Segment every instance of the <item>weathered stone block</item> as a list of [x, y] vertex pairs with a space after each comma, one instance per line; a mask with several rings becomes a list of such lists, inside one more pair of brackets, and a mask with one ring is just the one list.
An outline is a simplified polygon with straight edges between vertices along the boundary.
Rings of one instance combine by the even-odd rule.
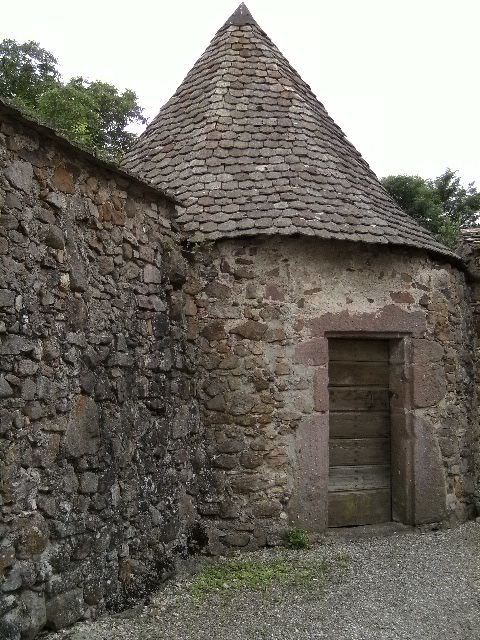
[[230, 333], [236, 334], [242, 337], [247, 339], [256, 341], [261, 340], [268, 328], [268, 325], [252, 320], [248, 320], [248, 321], [230, 330]]
[[220, 369], [225, 370], [234, 369], [240, 366], [241, 361], [239, 357], [235, 355], [225, 357], [220, 363], [219, 366]]
[[23, 515], [19, 517], [16, 526], [15, 545], [18, 557], [23, 558], [28, 558], [39, 554], [44, 551], [47, 545], [49, 536], [49, 530], [46, 522], [42, 516], [38, 513], [33, 513], [30, 515]]
[[334, 331], [357, 332], [374, 331], [383, 332], [387, 331], [408, 332], [415, 337], [422, 337], [426, 325], [425, 314], [421, 311], [415, 311], [409, 312], [394, 304], [390, 304], [375, 313], [366, 313], [352, 314], [347, 308], [338, 313], [326, 313], [318, 317], [312, 317], [308, 322], [308, 326], [313, 337], [324, 337], [325, 332]]
[[13, 307], [13, 306], [15, 302], [16, 293], [13, 291], [6, 289], [0, 289], [0, 307]]
[[[33, 378], [28, 378], [23, 381], [21, 388], [21, 393], [23, 401], [33, 401], [37, 394], [37, 386]], [[40, 418], [42, 413], [41, 406], [37, 403], [30, 402], [24, 410], [25, 414], [34, 419], [39, 419], [34, 417], [38, 412]]]
[[45, 598], [43, 594], [36, 591], [27, 590], [22, 592], [20, 599], [21, 604], [24, 614], [22, 618], [22, 640], [33, 640], [37, 634], [46, 624], [46, 613]]
[[27, 353], [33, 351], [35, 347], [34, 343], [30, 340], [20, 335], [8, 335], [2, 342], [0, 348], [0, 355], [18, 355], [21, 353]]
[[326, 500], [328, 485], [328, 420], [326, 414], [318, 414], [303, 419], [296, 430], [295, 439], [295, 488], [288, 506], [289, 521], [310, 531], [322, 531], [326, 526], [327, 509]]
[[263, 340], [268, 343], [280, 342], [286, 338], [286, 335], [284, 329], [280, 327], [275, 327], [271, 328], [268, 328], [264, 335]]
[[255, 474], [242, 474], [229, 478], [230, 485], [235, 491], [242, 494], [246, 494], [255, 492], [260, 490], [264, 487], [265, 481], [263, 478]]
[[285, 451], [281, 449], [275, 449], [268, 453], [265, 459], [269, 467], [275, 468], [280, 467], [284, 465], [289, 462], [289, 458]]
[[15, 560], [15, 551], [13, 547], [8, 547], [6, 548], [1, 548], [0, 553], [0, 574], [4, 575], [3, 574], [6, 568], [12, 566]]
[[55, 209], [59, 210], [63, 208], [64, 204], [64, 201], [62, 195], [56, 192], [51, 191], [44, 197], [45, 201], [52, 205]]
[[446, 391], [446, 385], [444, 369], [441, 365], [434, 363], [431, 364], [425, 363], [412, 366], [413, 374], [413, 398], [414, 406], [419, 408], [426, 407], [435, 406], [444, 398]]
[[189, 433], [190, 419], [190, 411], [188, 406], [182, 406], [178, 408], [177, 413], [173, 421], [172, 426], [172, 437], [176, 439], [184, 437]]
[[53, 185], [60, 191], [69, 194], [73, 194], [75, 191], [75, 183], [73, 175], [66, 167], [59, 165], [55, 170], [52, 180]]
[[238, 463], [237, 457], [233, 455], [222, 454], [212, 456], [212, 464], [214, 467], [226, 469], [232, 469], [236, 467]]
[[273, 500], [271, 501], [266, 500], [257, 502], [252, 505], [252, 510], [253, 514], [257, 517], [267, 517], [274, 518], [279, 516], [282, 510], [282, 504], [277, 500]]
[[78, 397], [76, 405], [69, 417], [63, 445], [67, 454], [73, 457], [79, 457], [86, 454], [90, 454], [95, 452], [98, 445], [99, 429], [99, 422], [98, 409], [94, 400], [86, 396], [82, 395]]
[[442, 456], [435, 432], [435, 427], [429, 420], [422, 417], [414, 417], [414, 458], [412, 462], [416, 465], [415, 482], [410, 488], [414, 493], [414, 524], [421, 524], [442, 521], [445, 516], [446, 504], [446, 480], [442, 462]]
[[0, 398], [4, 398], [11, 397], [13, 394], [13, 390], [9, 383], [7, 382], [3, 376], [0, 376]]
[[410, 292], [406, 291], [398, 291], [396, 292], [391, 292], [390, 295], [391, 298], [394, 302], [401, 303], [411, 304], [415, 301], [413, 297]]
[[103, 255], [98, 257], [97, 262], [98, 266], [98, 270], [101, 275], [109, 275], [115, 271], [115, 265], [112, 257]]
[[89, 605], [96, 605], [103, 599], [105, 592], [105, 586], [104, 581], [99, 569], [92, 566], [91, 570], [85, 577], [83, 588], [85, 602]]
[[328, 378], [328, 370], [325, 368], [319, 368], [315, 371], [314, 378], [314, 407], [316, 411], [327, 411], [329, 407]]
[[[15, 192], [7, 192], [5, 200], [5, 207], [10, 209], [14, 209], [21, 210], [22, 208], [22, 202]], [[18, 222], [16, 222], [15, 226], [12, 228], [16, 228], [18, 226]], [[0, 216], [0, 223], [2, 220], [3, 216]]]
[[319, 366], [326, 365], [328, 361], [328, 341], [322, 338], [318, 338], [300, 344], [296, 346], [293, 360], [294, 364], [300, 364], [310, 366]]
[[0, 616], [0, 637], [6, 640], [21, 640], [22, 616], [22, 612], [20, 606], [15, 606]]
[[287, 362], [277, 362], [275, 366], [275, 374], [278, 376], [282, 376], [287, 375], [291, 372], [291, 368], [289, 363]]
[[161, 273], [159, 269], [153, 265], [147, 264], [144, 268], [144, 283], [151, 283], [160, 284], [162, 280]]
[[4, 214], [0, 215], [0, 227], [1, 227], [6, 230], [14, 230], [18, 228], [18, 221], [16, 217], [13, 215]]
[[225, 328], [223, 320], [215, 320], [202, 328], [200, 334], [204, 337], [209, 341], [220, 340], [224, 339], [226, 336]]
[[232, 294], [232, 289], [228, 286], [218, 281], [214, 281], [205, 288], [205, 292], [208, 297], [217, 299], [226, 300]]
[[18, 363], [18, 367], [17, 374], [21, 376], [30, 376], [34, 375], [37, 371], [39, 367], [38, 363], [32, 360], [28, 360], [24, 359]]
[[77, 589], [69, 592], [59, 594], [47, 601], [46, 608], [46, 617], [48, 626], [55, 630], [58, 630], [70, 625], [77, 621], [82, 617], [84, 612], [83, 593], [81, 589]]
[[15, 566], [11, 567], [2, 578], [2, 591], [7, 592], [17, 591], [22, 585], [22, 577], [20, 564], [16, 562]]
[[60, 447], [60, 441], [61, 437], [60, 433], [47, 433], [44, 438], [40, 446], [35, 448], [32, 455], [32, 462], [37, 466], [44, 469], [54, 463]]
[[429, 363], [441, 361], [444, 356], [445, 351], [443, 346], [437, 342], [421, 339], [413, 339], [412, 342], [413, 351], [412, 360], [415, 363]]
[[80, 477], [79, 488], [82, 493], [95, 493], [98, 488], [98, 475], [92, 472], [84, 472]]
[[179, 251], [174, 250], [169, 253], [169, 257], [167, 265], [168, 278], [171, 284], [176, 287], [180, 287], [186, 282], [187, 274], [186, 264], [184, 259]]
[[215, 411], [224, 412], [226, 408], [226, 402], [224, 394], [220, 394], [207, 401], [204, 405], [211, 411]]
[[226, 500], [221, 503], [220, 508], [219, 514], [221, 518], [232, 519], [238, 517], [240, 513], [240, 509], [233, 501]]
[[8, 457], [10, 464], [4, 464], [2, 471], [2, 488], [3, 500], [7, 503], [13, 503], [25, 509], [29, 508], [36, 489], [36, 483], [33, 475], [30, 470], [24, 469], [20, 464], [31, 464], [31, 459], [29, 459], [29, 449], [25, 446], [12, 447], [8, 453]]
[[65, 243], [63, 231], [56, 225], [49, 225], [44, 238], [44, 241], [47, 246], [57, 250], [61, 250], [65, 248]]
[[276, 284], [271, 282], [266, 285], [265, 290], [265, 298], [277, 301], [285, 301], [285, 295], [281, 288]]
[[251, 536], [249, 533], [236, 532], [232, 532], [224, 535], [223, 541], [226, 545], [240, 547], [244, 547], [249, 543]]
[[84, 263], [77, 249], [72, 232], [72, 228], [68, 228], [68, 233], [66, 251], [68, 257], [68, 261], [70, 280], [70, 289], [75, 292], [85, 292], [88, 286], [88, 280]]
[[240, 458], [240, 462], [243, 467], [247, 469], [253, 469], [259, 467], [263, 462], [263, 455], [259, 454], [256, 454], [251, 451], [246, 451], [241, 454]]
[[242, 391], [232, 393], [229, 399], [229, 410], [232, 414], [237, 416], [249, 413], [252, 409], [254, 404], [254, 399], [251, 394]]
[[208, 516], [215, 516], [219, 514], [220, 510], [220, 506], [219, 502], [199, 502], [198, 505], [198, 510], [201, 515]]
[[230, 453], [228, 454], [238, 453], [244, 450], [247, 446], [245, 442], [240, 440], [226, 440], [217, 445], [217, 451], [220, 453]]
[[16, 160], [4, 170], [5, 178], [15, 187], [27, 193], [29, 193], [32, 187], [33, 179], [33, 168], [31, 164], [20, 160]]

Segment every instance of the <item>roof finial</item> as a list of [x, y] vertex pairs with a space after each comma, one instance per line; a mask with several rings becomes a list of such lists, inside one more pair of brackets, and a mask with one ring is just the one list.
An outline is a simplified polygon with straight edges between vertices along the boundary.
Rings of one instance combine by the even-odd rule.
[[247, 7], [244, 3], [241, 3], [236, 10], [226, 22], [224, 26], [232, 25], [241, 26], [249, 24], [257, 24]]

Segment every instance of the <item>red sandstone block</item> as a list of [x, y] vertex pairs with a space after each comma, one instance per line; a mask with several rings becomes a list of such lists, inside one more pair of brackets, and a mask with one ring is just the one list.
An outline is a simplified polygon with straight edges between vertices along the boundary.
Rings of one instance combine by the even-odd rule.
[[431, 364], [418, 364], [413, 366], [413, 398], [414, 406], [418, 408], [428, 407], [437, 405], [444, 397], [446, 392], [446, 384], [444, 368], [440, 364], [433, 363]]
[[412, 340], [413, 354], [413, 363], [428, 363], [440, 361], [444, 355], [444, 347], [437, 342], [431, 340], [419, 339]]
[[327, 411], [329, 407], [328, 380], [328, 371], [326, 367], [324, 368], [318, 368], [315, 373], [314, 378], [314, 407], [316, 411]]
[[327, 340], [322, 338], [317, 338], [304, 343], [297, 346], [294, 355], [294, 364], [301, 364], [311, 366], [317, 366], [326, 364], [328, 359], [327, 344]]
[[398, 292], [391, 292], [390, 295], [391, 299], [395, 302], [400, 303], [406, 303], [410, 304], [414, 302], [414, 298], [413, 297], [409, 292], [405, 291], [400, 291]]
[[265, 298], [280, 301], [284, 301], [285, 297], [283, 292], [278, 286], [273, 283], [269, 283], [266, 285], [265, 294]]

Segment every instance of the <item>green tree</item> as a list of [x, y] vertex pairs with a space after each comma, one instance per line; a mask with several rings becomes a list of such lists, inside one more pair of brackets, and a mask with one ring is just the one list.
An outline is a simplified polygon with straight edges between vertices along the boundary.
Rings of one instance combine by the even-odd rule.
[[388, 192], [402, 209], [435, 235], [438, 239], [449, 247], [454, 248], [458, 242], [461, 228], [477, 225], [480, 212], [480, 195], [472, 182], [465, 188], [461, 183], [456, 171], [447, 168], [444, 173], [432, 180], [414, 176], [403, 175], [391, 176], [382, 179], [382, 183]]
[[92, 82], [77, 76], [65, 84], [60, 83], [44, 92], [40, 97], [38, 103], [38, 113], [55, 128], [68, 134], [76, 141], [93, 150], [101, 157], [118, 161], [134, 142], [136, 135], [126, 130], [127, 126], [133, 122], [145, 124], [146, 121], [138, 104], [136, 94], [128, 89], [121, 93], [111, 84], [98, 81]]
[[468, 227], [477, 225], [480, 212], [480, 193], [478, 193], [474, 182], [468, 184], [466, 188], [461, 184], [460, 178], [456, 174], [459, 172], [447, 168], [445, 172], [434, 180], [429, 182], [432, 188], [435, 192], [442, 206], [443, 213], [456, 223], [462, 227]]
[[0, 44], [0, 95], [12, 100], [25, 109], [36, 109], [39, 97], [45, 91], [59, 83], [60, 77], [57, 67], [58, 63], [55, 57], [32, 40], [19, 45], [15, 40], [5, 39]]
[[106, 160], [118, 161], [134, 142], [136, 135], [126, 130], [131, 123], [147, 124], [142, 109], [138, 104], [136, 94], [127, 88], [122, 94], [111, 84], [99, 81], [91, 82], [81, 77], [72, 78], [67, 82], [63, 82], [57, 68], [57, 60], [47, 51], [41, 48], [38, 43], [29, 42], [19, 46], [14, 40], [4, 40], [0, 45], [0, 95], [9, 99], [20, 108], [26, 110], [70, 138]]

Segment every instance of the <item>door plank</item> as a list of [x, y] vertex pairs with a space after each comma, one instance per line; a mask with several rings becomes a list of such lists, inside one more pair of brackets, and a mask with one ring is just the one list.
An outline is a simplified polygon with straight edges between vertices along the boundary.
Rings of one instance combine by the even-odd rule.
[[344, 410], [357, 411], [376, 411], [389, 409], [389, 394], [387, 389], [352, 387], [330, 387], [329, 391], [330, 411]]
[[388, 363], [376, 362], [372, 363], [360, 362], [331, 362], [329, 365], [329, 384], [332, 386], [352, 386], [356, 385], [364, 387], [367, 386], [388, 387], [388, 378], [389, 370]]
[[328, 509], [330, 527], [339, 527], [374, 524], [391, 520], [390, 490], [377, 490], [360, 492], [330, 493]]
[[331, 492], [379, 489], [390, 489], [390, 465], [359, 465], [357, 466], [344, 466], [330, 467], [329, 472], [329, 489]]
[[329, 446], [329, 456], [330, 466], [381, 465], [390, 460], [390, 438], [371, 438], [351, 439], [342, 438], [338, 439], [330, 439]]
[[348, 360], [373, 362], [377, 361], [384, 362], [388, 362], [389, 354], [388, 341], [383, 340], [341, 339], [329, 339], [328, 344], [330, 361]]
[[386, 437], [390, 435], [390, 415], [388, 411], [351, 412], [345, 411], [330, 411], [330, 438], [382, 437]]

